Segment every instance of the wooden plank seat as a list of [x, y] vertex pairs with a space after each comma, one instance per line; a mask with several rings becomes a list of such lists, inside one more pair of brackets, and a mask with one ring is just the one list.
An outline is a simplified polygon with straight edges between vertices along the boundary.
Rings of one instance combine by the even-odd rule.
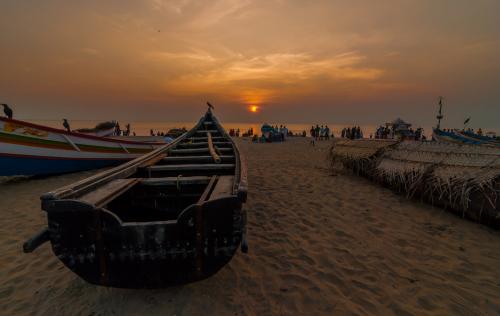
[[[209, 153], [209, 151], [208, 147], [206, 148], [198, 148], [178, 149], [171, 149], [169, 152], [173, 154], [181, 154], [200, 153]], [[220, 152], [231, 152], [234, 150], [231, 148], [218, 148]]]
[[79, 196], [79, 200], [93, 205], [98, 208], [102, 207], [111, 201], [125, 192], [138, 183], [141, 180], [137, 178], [126, 178], [124, 179], [118, 179], [111, 181], [95, 190], [80, 197]]
[[199, 134], [205, 134], [205, 136], [207, 132], [209, 132], [213, 134], [214, 133], [219, 133], [219, 131], [217, 130], [197, 130], [196, 133]]
[[[163, 162], [168, 162], [166, 163], [173, 162], [184, 163], [191, 162], [195, 162], [199, 163], [204, 162], [211, 162], [213, 161], [213, 157], [208, 155], [205, 155], [201, 156], [168, 156], [162, 159]], [[218, 156], [221, 158], [222, 162], [225, 162], [234, 160], [235, 156], [233, 155], [221, 155], [223, 156]]]
[[183, 171], [187, 170], [192, 171], [215, 170], [228, 170], [234, 168], [236, 164], [219, 164], [188, 164], [166, 165], [157, 165], [144, 168], [149, 172], [160, 171]]
[[[189, 137], [184, 140], [196, 142], [199, 141], [205, 141], [205, 143], [208, 139], [208, 137], [204, 136], [206, 137]], [[213, 140], [224, 140], [227, 138], [220, 136], [216, 136], [218, 137], [212, 137]]]
[[[181, 148], [202, 147], [206, 147], [208, 146], [208, 142], [183, 142], [185, 143], [181, 143], [176, 147]], [[214, 142], [212, 143], [216, 146], [232, 146], [232, 143], [230, 142]]]
[[189, 177], [171, 177], [149, 178], [140, 180], [140, 185], [149, 186], [176, 186], [179, 184], [183, 185], [190, 184], [206, 184], [210, 181], [211, 177], [203, 176], [193, 176]]

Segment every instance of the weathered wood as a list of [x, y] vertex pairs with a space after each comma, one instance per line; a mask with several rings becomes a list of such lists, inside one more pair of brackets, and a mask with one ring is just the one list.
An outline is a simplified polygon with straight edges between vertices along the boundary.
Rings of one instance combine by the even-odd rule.
[[[236, 194], [241, 173], [239, 153], [237, 147], [211, 112], [207, 112], [195, 127], [171, 144], [133, 161], [47, 195], [43, 201], [51, 231], [49, 235], [53, 252], [65, 265], [89, 283], [107, 286], [131, 288], [159, 288], [197, 281], [213, 275], [229, 262], [239, 247], [245, 232], [241, 197]], [[211, 134], [212, 147], [217, 152], [217, 143], [222, 143], [218, 155], [222, 162], [215, 165], [208, 144], [207, 129]], [[188, 140], [206, 143], [207, 148], [183, 148], [182, 142]], [[27, 249], [35, 249], [33, 245], [46, 239], [34, 236], [34, 242], [28, 243]], [[154, 177], [146, 178], [148, 173]]]
[[[163, 161], [168, 162], [178, 162], [182, 163], [191, 162], [204, 162], [208, 163], [213, 161], [213, 160], [212, 156], [206, 155], [202, 155], [204, 156], [169, 156], [162, 159]], [[218, 156], [220, 157], [222, 161], [227, 161], [235, 159], [235, 155], [224, 155], [222, 156]]]
[[212, 156], [214, 162], [218, 164], [220, 164], [222, 160], [221, 159], [219, 155], [216, 152], [214, 148], [214, 144], [212, 140], [212, 137], [210, 132], [207, 132], [208, 144], [209, 151], [211, 156]]
[[210, 180], [207, 186], [200, 197], [198, 201], [198, 204], [201, 206], [202, 203], [206, 201], [216, 182], [218, 178], [217, 176], [213, 176], [209, 178], [211, 179]]
[[46, 242], [50, 240], [50, 237], [48, 228], [46, 228], [38, 232], [38, 233], [23, 244], [23, 252], [28, 253], [32, 252], [41, 245]]
[[[178, 154], [205, 153], [209, 152], [209, 149], [207, 148], [195, 148], [191, 149], [172, 149], [171, 148], [170, 153], [174, 154]], [[231, 152], [234, 150], [231, 148], [219, 148], [219, 151], [222, 152]]]
[[[208, 137], [201, 136], [199, 137], [192, 137], [186, 138], [186, 140], [193, 141], [205, 141], [205, 143], [208, 139]], [[214, 141], [217, 140], [226, 140], [226, 137], [222, 136], [212, 136], [212, 138]]]
[[219, 131], [217, 130], [197, 130], [196, 133], [199, 134], [206, 134], [207, 132], [214, 133], [219, 133]]
[[156, 178], [140, 179], [140, 185], [149, 186], [158, 186], [175, 185], [180, 184], [184, 185], [189, 184], [206, 184], [210, 181], [211, 177], [199, 176], [195, 176], [191, 177], [166, 177]]
[[114, 180], [102, 186], [98, 189], [82, 196], [80, 199], [82, 201], [93, 205], [98, 208], [103, 206], [125, 192], [141, 180], [137, 178], [132, 178], [130, 179], [120, 179]]
[[152, 172], [157, 171], [183, 171], [188, 170], [192, 171], [211, 170], [226, 170], [234, 168], [236, 164], [179, 164], [177, 165], [159, 165], [147, 167], [145, 169]]
[[216, 199], [233, 195], [234, 176], [220, 176], [215, 187], [210, 196], [211, 201], [212, 200]]
[[[206, 142], [185, 142], [178, 145], [177, 148], [189, 148], [208, 147], [210, 143]], [[229, 142], [212, 142], [213, 145], [222, 146], [226, 146], [233, 145]]]

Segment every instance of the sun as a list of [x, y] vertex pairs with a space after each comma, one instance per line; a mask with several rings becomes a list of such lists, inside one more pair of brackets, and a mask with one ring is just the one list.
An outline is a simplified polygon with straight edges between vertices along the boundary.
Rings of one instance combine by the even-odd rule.
[[258, 109], [258, 106], [254, 105], [250, 106], [250, 112], [255, 113], [257, 113]]

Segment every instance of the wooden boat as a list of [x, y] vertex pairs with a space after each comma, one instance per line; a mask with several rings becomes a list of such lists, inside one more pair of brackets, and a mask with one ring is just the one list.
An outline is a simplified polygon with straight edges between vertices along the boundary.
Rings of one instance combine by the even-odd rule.
[[434, 127], [433, 132], [433, 139], [440, 142], [447, 142], [449, 143], [460, 144], [477, 145], [500, 148], [500, 143], [494, 139], [487, 137], [481, 136], [473, 133], [457, 131], [452, 131], [448, 132]]
[[135, 141], [112, 139], [61, 130], [17, 120], [0, 117], [0, 176], [29, 175], [44, 175], [59, 174], [100, 168], [119, 164], [138, 157], [165, 144], [163, 143], [147, 143]]
[[107, 286], [131, 288], [154, 288], [191, 282], [209, 277], [228, 263], [241, 243], [246, 252], [245, 232], [246, 216], [241, 207], [247, 196], [246, 168], [237, 146], [227, 134], [209, 109], [195, 127], [172, 143], [125, 164], [74, 184], [49, 193], [42, 196], [42, 209], [47, 212], [48, 227], [24, 244], [24, 252], [31, 252], [46, 240], [51, 242], [53, 252], [68, 268], [90, 283]]

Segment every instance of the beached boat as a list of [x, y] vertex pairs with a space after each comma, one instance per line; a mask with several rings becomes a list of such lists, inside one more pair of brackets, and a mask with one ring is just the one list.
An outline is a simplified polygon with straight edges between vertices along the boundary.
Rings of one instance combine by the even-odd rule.
[[152, 288], [191, 282], [209, 277], [229, 262], [239, 246], [246, 252], [245, 232], [246, 216], [242, 206], [247, 194], [246, 166], [236, 146], [209, 109], [194, 128], [173, 142], [132, 161], [74, 184], [49, 193], [42, 196], [42, 209], [47, 212], [48, 227], [24, 244], [24, 252], [31, 252], [46, 240], [51, 242], [53, 252], [68, 268], [90, 283], [107, 286], [133, 288]]
[[458, 144], [480, 145], [500, 148], [500, 142], [493, 138], [487, 137], [464, 131], [455, 130], [451, 131], [444, 131], [435, 127], [433, 130], [433, 139], [440, 142], [448, 142]]
[[165, 144], [163, 143], [147, 143], [135, 141], [112, 139], [61, 130], [17, 120], [0, 117], [0, 176], [31, 175], [49, 175], [95, 169], [115, 165], [134, 159]]

